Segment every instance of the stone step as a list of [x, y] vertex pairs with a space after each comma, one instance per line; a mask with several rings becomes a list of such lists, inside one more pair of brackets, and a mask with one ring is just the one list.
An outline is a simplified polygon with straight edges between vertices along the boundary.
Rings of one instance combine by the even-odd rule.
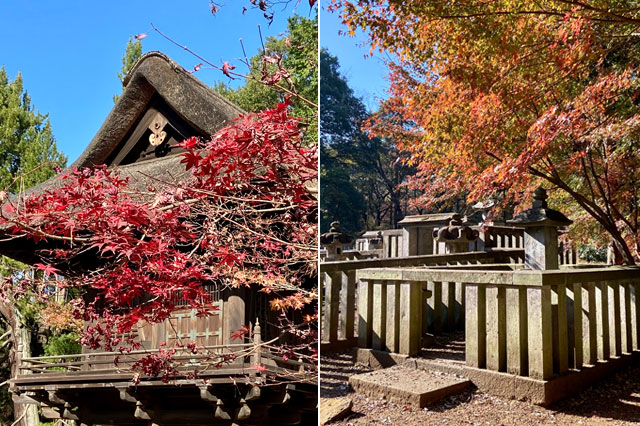
[[426, 370], [413, 368], [402, 365], [392, 367], [350, 377], [349, 383], [356, 392], [366, 396], [383, 399], [398, 404], [409, 405], [415, 408], [421, 408], [434, 404], [448, 396], [461, 392], [472, 384], [468, 379], [446, 374], [431, 372]]

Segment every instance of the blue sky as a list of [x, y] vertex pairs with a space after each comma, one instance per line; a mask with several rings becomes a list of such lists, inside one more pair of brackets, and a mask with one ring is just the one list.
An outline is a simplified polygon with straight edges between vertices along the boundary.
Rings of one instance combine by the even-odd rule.
[[345, 26], [341, 24], [341, 20], [336, 13], [327, 12], [326, 7], [330, 0], [323, 0], [320, 15], [320, 45], [328, 50], [331, 54], [339, 59], [341, 74], [345, 77], [357, 96], [361, 98], [368, 109], [372, 111], [377, 110], [379, 101], [387, 97], [386, 90], [388, 83], [386, 79], [388, 72], [380, 54], [376, 52], [373, 57], [364, 58], [364, 55], [369, 53], [369, 47], [361, 45], [366, 39], [362, 33], [358, 32], [354, 38], [338, 34], [340, 30], [345, 30]]
[[[161, 50], [189, 70], [199, 62], [196, 58], [151, 31], [151, 22], [162, 31], [214, 63], [236, 60], [243, 55], [238, 39], [242, 38], [249, 57], [256, 53], [260, 45], [257, 25], [261, 24], [263, 36], [275, 36], [286, 30], [286, 19], [293, 11], [292, 6], [284, 11], [277, 7], [274, 23], [269, 27], [259, 11], [249, 9], [244, 16], [241, 7], [250, 2], [237, 0], [217, 1], [224, 5], [215, 17], [209, 12], [209, 0], [192, 0], [180, 2], [174, 0], [89, 2], [79, 1], [4, 0], [0, 5], [0, 65], [4, 65], [11, 81], [21, 70], [25, 86], [36, 109], [49, 115], [58, 146], [69, 158], [69, 164], [74, 161], [89, 143], [114, 105], [112, 96], [122, 90], [116, 74], [120, 71], [128, 37], [141, 33], [149, 33], [143, 41], [143, 52]], [[219, 71], [201, 70], [195, 75], [209, 85], [218, 80], [229, 82]], [[299, 15], [308, 16], [309, 10], [306, 2], [302, 2], [298, 10]], [[238, 70], [244, 71], [237, 62]]]

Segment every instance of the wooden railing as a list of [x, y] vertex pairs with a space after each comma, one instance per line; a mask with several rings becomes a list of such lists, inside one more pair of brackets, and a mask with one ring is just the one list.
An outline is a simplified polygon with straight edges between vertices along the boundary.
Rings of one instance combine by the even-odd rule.
[[[244, 374], [255, 376], [258, 371], [298, 380], [316, 382], [317, 365], [308, 361], [309, 357], [296, 353], [282, 353], [282, 348], [272, 344], [275, 340], [268, 342], [262, 342], [260, 329], [256, 326], [253, 331], [252, 342], [198, 347], [196, 353], [185, 347], [177, 348], [171, 359], [178, 370], [191, 374], [196, 367], [204, 376], [217, 375]], [[16, 381], [35, 381], [44, 375], [48, 376], [62, 376], [69, 378], [76, 375], [78, 379], [91, 374], [109, 375], [114, 374], [133, 374], [132, 368], [136, 362], [147, 356], [172, 349], [153, 349], [125, 352], [98, 352], [52, 356], [22, 358], [18, 365], [19, 372]]]
[[[423, 268], [371, 269], [358, 271], [357, 277], [360, 281], [359, 318], [359, 346], [379, 348], [411, 355], [418, 353], [425, 318], [424, 290], [428, 290], [428, 283], [459, 283], [464, 290], [465, 355], [467, 366], [503, 372], [545, 380], [557, 375], [631, 352], [640, 349], [640, 267], [598, 267], [594, 268], [566, 268], [554, 271], [450, 269]], [[458, 291], [453, 294], [449, 286], [447, 301], [458, 300]], [[445, 303], [442, 297], [443, 304], [451, 310], [452, 303]]]
[[565, 243], [560, 243], [558, 248], [559, 264], [562, 265], [574, 265], [578, 263], [578, 257], [576, 249], [573, 245]]
[[[128, 371], [134, 363], [146, 356], [158, 353], [163, 349], [152, 349], [148, 350], [138, 350], [127, 352], [95, 352], [76, 354], [22, 358], [19, 367], [20, 374], [66, 374], [76, 372], [121, 372]], [[195, 354], [185, 348], [180, 348], [172, 358], [176, 362], [188, 360], [192, 362], [221, 359], [223, 353], [233, 353], [243, 354], [250, 351], [254, 347], [253, 343], [240, 344], [208, 346], [200, 348], [201, 353]]]
[[340, 258], [333, 261], [360, 260], [381, 258], [382, 250], [344, 250], [340, 256]]
[[339, 345], [355, 345], [356, 328], [355, 319], [358, 288], [356, 277], [356, 271], [368, 268], [386, 268], [437, 265], [465, 265], [499, 263], [522, 263], [524, 252], [518, 249], [498, 249], [489, 251], [439, 255], [414, 256], [394, 258], [320, 263], [321, 289], [321, 339], [323, 343]]

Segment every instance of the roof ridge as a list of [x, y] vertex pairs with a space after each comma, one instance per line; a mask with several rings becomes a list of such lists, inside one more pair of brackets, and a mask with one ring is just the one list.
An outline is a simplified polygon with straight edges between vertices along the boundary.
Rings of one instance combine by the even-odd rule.
[[234, 108], [242, 110], [244, 115], [248, 112], [241, 108], [240, 108], [235, 104], [198, 78], [194, 76], [192, 72], [187, 71], [185, 68], [161, 51], [151, 51], [142, 55], [133, 65], [123, 79], [123, 86], [126, 87], [141, 64], [147, 60], [148, 58], [155, 57], [159, 58], [167, 62], [172, 69], [177, 72], [181, 72], [188, 76], [202, 87], [208, 90], [223, 102]]

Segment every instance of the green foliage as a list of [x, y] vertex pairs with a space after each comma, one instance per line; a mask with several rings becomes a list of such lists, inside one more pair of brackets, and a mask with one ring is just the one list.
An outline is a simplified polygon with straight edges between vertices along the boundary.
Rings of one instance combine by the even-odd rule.
[[39, 304], [34, 302], [34, 298], [27, 296], [21, 298], [16, 301], [16, 307], [19, 311], [22, 317], [24, 323], [29, 329], [33, 330], [37, 330], [38, 326], [39, 312], [42, 306]]
[[365, 202], [362, 195], [355, 187], [351, 179], [349, 169], [339, 160], [337, 151], [329, 146], [322, 144], [320, 149], [321, 153], [320, 188], [321, 232], [328, 232], [331, 222], [340, 221], [342, 231], [348, 234], [357, 234], [362, 228], [362, 214], [365, 209]]
[[[56, 166], [63, 167], [66, 163], [66, 158], [62, 153], [58, 152], [48, 117], [34, 110], [29, 95], [24, 91], [22, 77], [19, 73], [13, 81], [9, 81], [6, 71], [3, 66], [0, 70], [0, 189], [15, 193], [41, 182], [54, 175]], [[14, 180], [18, 175], [22, 175], [15, 183]]]
[[[257, 112], [273, 107], [288, 95], [275, 87], [261, 83], [263, 56], [271, 57], [278, 56], [282, 58], [282, 67], [290, 73], [292, 82], [298, 94], [313, 103], [317, 103], [318, 85], [318, 63], [317, 59], [318, 45], [318, 17], [309, 19], [296, 15], [288, 19], [287, 33], [281, 38], [269, 37], [265, 43], [265, 52], [261, 51], [250, 59], [253, 79], [248, 79], [245, 84], [237, 89], [233, 89], [224, 83], [218, 82], [213, 88], [246, 111]], [[317, 137], [317, 108], [291, 96], [293, 116], [303, 119], [308, 125], [306, 132], [307, 140], [314, 143]], [[272, 72], [277, 69], [275, 65], [269, 65], [267, 69]], [[278, 84], [289, 88], [285, 80], [281, 80]]]
[[320, 87], [321, 157], [321, 232], [328, 231], [330, 223], [335, 220], [340, 221], [342, 230], [350, 234], [358, 233], [364, 229], [395, 228], [398, 221], [408, 213], [408, 190], [400, 186], [412, 171], [400, 161], [401, 155], [396, 148], [394, 140], [386, 138], [370, 138], [361, 128], [363, 124], [370, 116], [363, 103], [355, 94], [339, 71], [338, 59], [323, 49], [320, 55], [321, 83]]
[[607, 247], [598, 247], [591, 245], [586, 244], [578, 247], [578, 254], [580, 258], [589, 262], [594, 262], [603, 263], [607, 261]]
[[81, 353], [81, 346], [79, 343], [79, 335], [75, 331], [53, 336], [48, 339], [48, 342], [43, 345], [45, 356], [51, 356], [64, 355], [77, 354]]
[[[122, 62], [123, 65], [121, 71], [116, 74], [124, 86], [124, 79], [125, 77], [132, 67], [142, 55], [142, 44], [140, 40], [133, 41], [130, 37], [126, 46], [125, 54], [123, 55]], [[114, 103], [117, 102], [120, 95], [114, 95], [113, 98]]]

